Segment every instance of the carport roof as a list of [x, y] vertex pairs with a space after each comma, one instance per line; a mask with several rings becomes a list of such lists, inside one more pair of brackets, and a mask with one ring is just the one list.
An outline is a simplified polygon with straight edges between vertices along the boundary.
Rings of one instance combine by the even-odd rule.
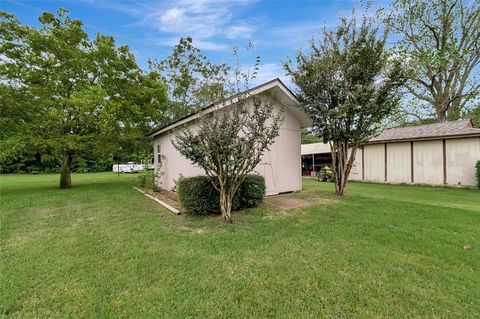
[[330, 147], [328, 143], [313, 143], [309, 144], [302, 144], [301, 147], [301, 155], [317, 154], [322, 153], [329, 153], [331, 152]]

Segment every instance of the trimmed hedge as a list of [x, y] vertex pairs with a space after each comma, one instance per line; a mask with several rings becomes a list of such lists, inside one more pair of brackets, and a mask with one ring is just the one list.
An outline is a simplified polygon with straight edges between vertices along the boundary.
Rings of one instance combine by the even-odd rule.
[[[205, 176], [196, 176], [194, 177], [182, 178], [178, 180], [176, 186], [178, 195], [183, 206], [187, 213], [194, 215], [203, 215], [216, 214], [220, 213], [220, 198], [219, 193], [213, 186], [209, 177]], [[265, 182], [262, 176], [250, 174], [246, 176], [244, 181], [240, 186], [233, 199], [232, 210], [236, 210], [253, 207], [259, 204], [262, 200], [265, 194]]]
[[207, 176], [196, 176], [187, 178], [183, 177], [178, 180], [176, 184], [176, 189], [183, 207], [189, 214], [198, 215], [205, 215], [218, 213], [219, 209], [219, 193], [213, 186]]
[[476, 164], [476, 175], [478, 187], [480, 188], [480, 160], [478, 160]]

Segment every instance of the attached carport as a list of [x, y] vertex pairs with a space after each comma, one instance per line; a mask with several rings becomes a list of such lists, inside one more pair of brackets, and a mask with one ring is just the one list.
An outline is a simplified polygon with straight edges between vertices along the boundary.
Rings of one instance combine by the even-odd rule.
[[311, 144], [303, 144], [301, 147], [302, 171], [302, 176], [314, 176], [318, 170], [326, 165], [331, 166], [332, 158], [329, 144], [319, 143], [313, 143]]

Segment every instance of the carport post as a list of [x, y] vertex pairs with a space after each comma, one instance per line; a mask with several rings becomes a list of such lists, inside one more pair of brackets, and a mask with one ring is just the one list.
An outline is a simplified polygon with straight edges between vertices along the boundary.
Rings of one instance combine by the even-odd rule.
[[314, 154], [312, 154], [312, 172], [315, 172], [314, 161]]

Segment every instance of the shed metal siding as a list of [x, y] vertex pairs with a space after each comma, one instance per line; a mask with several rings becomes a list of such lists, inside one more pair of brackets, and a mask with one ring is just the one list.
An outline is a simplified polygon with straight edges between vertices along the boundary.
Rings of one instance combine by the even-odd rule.
[[404, 142], [402, 143], [389, 143], [387, 150], [387, 181], [394, 183], [409, 183], [411, 180], [411, 146], [409, 142]]
[[384, 181], [385, 166], [384, 149], [384, 144], [376, 144], [372, 145], [366, 145], [364, 151], [364, 158], [365, 180], [370, 181]]
[[452, 185], [466, 185], [471, 186], [476, 185], [475, 170], [475, 165], [478, 160], [480, 160], [480, 138], [465, 138], [461, 139], [446, 140], [446, 162], [447, 184]]
[[[350, 173], [349, 179], [352, 180], [362, 180], [362, 149], [360, 148], [358, 148], [356, 153], [355, 160]], [[349, 151], [349, 156], [350, 154], [350, 149]]]
[[414, 142], [414, 165], [415, 183], [422, 183], [435, 185], [439, 185], [443, 184], [443, 145], [442, 140], [434, 140], [432, 141], [422, 141]]

